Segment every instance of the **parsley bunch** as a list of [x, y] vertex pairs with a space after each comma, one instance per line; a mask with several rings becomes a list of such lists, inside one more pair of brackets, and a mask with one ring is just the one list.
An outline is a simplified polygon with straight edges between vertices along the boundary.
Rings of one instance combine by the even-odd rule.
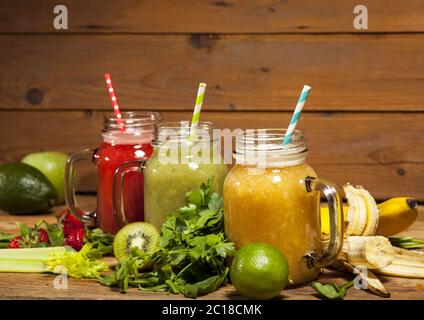
[[[187, 204], [174, 214], [168, 215], [162, 227], [159, 247], [155, 252], [148, 254], [134, 247], [129, 258], [120, 262], [115, 271], [110, 275], [102, 279], [102, 283], [109, 286], [117, 286], [124, 292], [130, 287], [138, 287], [142, 290], [166, 291], [194, 298], [216, 290], [227, 280], [228, 268], [225, 264], [226, 257], [234, 255], [235, 251], [234, 245], [226, 240], [223, 231], [223, 199], [216, 193], [212, 192], [213, 180], [209, 179], [207, 183], [202, 184], [199, 190], [191, 191], [186, 194]], [[151, 271], [142, 273], [140, 269], [147, 265], [153, 266]]]

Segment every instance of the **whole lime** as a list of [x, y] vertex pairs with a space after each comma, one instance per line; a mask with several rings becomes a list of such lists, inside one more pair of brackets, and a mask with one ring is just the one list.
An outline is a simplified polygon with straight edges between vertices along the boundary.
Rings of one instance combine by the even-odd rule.
[[22, 162], [32, 166], [36, 168], [42, 172], [49, 180], [57, 190], [58, 198], [56, 204], [60, 204], [64, 203], [64, 189], [65, 169], [68, 155], [61, 152], [49, 151], [44, 152], [40, 152], [29, 154], [22, 159]]
[[284, 256], [277, 248], [270, 244], [264, 243], [252, 243], [238, 250], [230, 269], [230, 275], [232, 283], [240, 293], [248, 298], [262, 300], [270, 299], [278, 295], [284, 288], [288, 282], [289, 273], [287, 260]]

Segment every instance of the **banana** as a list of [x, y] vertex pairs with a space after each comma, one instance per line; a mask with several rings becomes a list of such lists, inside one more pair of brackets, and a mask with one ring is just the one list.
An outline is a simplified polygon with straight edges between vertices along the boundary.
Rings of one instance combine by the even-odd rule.
[[[343, 187], [349, 204], [343, 206], [345, 221], [347, 222], [346, 235], [377, 235], [388, 236], [396, 234], [406, 229], [417, 219], [418, 213], [416, 200], [410, 197], [399, 197], [390, 199], [377, 205], [374, 199], [369, 192], [360, 186], [353, 186], [348, 184]], [[324, 237], [329, 234], [329, 216], [327, 207], [321, 207], [321, 231]]]
[[376, 273], [384, 275], [404, 277], [411, 278], [424, 278], [424, 253], [420, 252], [403, 249], [394, 247], [394, 258], [391, 264], [384, 267], [380, 267], [374, 270]]
[[[329, 213], [328, 206], [326, 206], [320, 208], [320, 216], [321, 229], [321, 233], [324, 235], [328, 235], [330, 234], [330, 230]], [[347, 224], [347, 220], [346, 218], [349, 207], [347, 205], [343, 205], [344, 220]]]
[[344, 189], [348, 204], [348, 209], [346, 217], [347, 224], [346, 233], [348, 235], [362, 235], [365, 229], [367, 222], [367, 206], [364, 199], [361, 197], [360, 193], [357, 188], [350, 184], [346, 184], [343, 188]]
[[[395, 253], [390, 241], [386, 238], [381, 236], [350, 236], [345, 239], [340, 253], [337, 260], [345, 261], [354, 266], [362, 266], [370, 269], [381, 268], [388, 266], [393, 262]], [[325, 240], [323, 244], [327, 244]]]
[[380, 215], [379, 210], [377, 204], [375, 200], [367, 190], [366, 190], [361, 186], [357, 186], [356, 189], [359, 194], [363, 199], [366, 205], [367, 215], [367, 222], [364, 230], [362, 234], [362, 235], [367, 236], [371, 236], [376, 234], [376, 232], [379, 222]]
[[[347, 199], [348, 205], [343, 207], [344, 217], [347, 224], [345, 231], [345, 235], [360, 235], [369, 236], [374, 235], [378, 225], [379, 219], [379, 211], [376, 202], [369, 192], [361, 186], [354, 186], [348, 183], [343, 188]], [[329, 234], [329, 221], [328, 208], [324, 207], [321, 210], [321, 230], [322, 234], [327, 235]]]
[[405, 230], [417, 219], [418, 214], [417, 205], [417, 201], [410, 197], [396, 197], [388, 200], [378, 205], [378, 208], [380, 212], [380, 221], [377, 229], [375, 233], [379, 235], [388, 236], [393, 235]]

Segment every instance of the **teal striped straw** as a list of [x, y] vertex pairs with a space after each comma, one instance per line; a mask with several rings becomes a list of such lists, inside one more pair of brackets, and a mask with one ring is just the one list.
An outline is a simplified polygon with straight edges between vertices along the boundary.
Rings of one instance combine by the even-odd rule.
[[304, 105], [307, 99], [311, 89], [311, 87], [307, 85], [304, 85], [296, 106], [292, 117], [288, 128], [287, 129], [283, 142], [283, 146], [288, 144], [292, 141], [292, 137], [301, 114]]

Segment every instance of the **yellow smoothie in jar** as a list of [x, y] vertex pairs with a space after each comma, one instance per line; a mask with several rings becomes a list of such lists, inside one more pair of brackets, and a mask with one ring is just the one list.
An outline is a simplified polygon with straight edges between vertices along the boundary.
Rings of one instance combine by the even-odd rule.
[[312, 280], [319, 274], [319, 268], [308, 268], [305, 256], [321, 246], [318, 223], [319, 195], [315, 192], [307, 193], [304, 180], [308, 176], [316, 177], [316, 172], [304, 162], [299, 164], [287, 166], [274, 166], [263, 168], [258, 168], [253, 166], [236, 164], [229, 172], [224, 182], [224, 220], [225, 232], [230, 241], [235, 243], [236, 248], [240, 248], [252, 242], [266, 242], [274, 245], [284, 254], [288, 261], [290, 277], [296, 284]]

